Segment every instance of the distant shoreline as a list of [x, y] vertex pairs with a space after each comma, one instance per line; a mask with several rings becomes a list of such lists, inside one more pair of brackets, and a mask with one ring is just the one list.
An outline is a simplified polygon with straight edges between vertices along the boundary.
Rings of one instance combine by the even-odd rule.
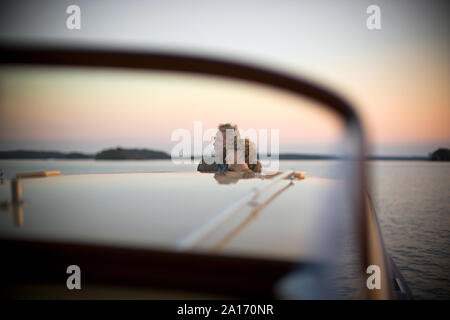
[[[22, 160], [27, 159], [34, 160], [81, 160], [85, 159], [104, 160], [167, 160], [171, 158], [170, 155], [164, 152], [146, 149], [127, 149], [118, 148], [114, 149], [107, 149], [95, 154], [91, 154], [78, 152], [40, 151], [24, 150], [0, 151], [0, 159], [5, 160]], [[339, 160], [339, 157], [333, 155], [305, 154], [283, 153], [279, 155], [279, 160]], [[365, 160], [372, 161], [431, 161], [429, 157], [421, 156], [370, 156]], [[197, 157], [191, 157], [191, 159], [197, 159]]]
[[40, 151], [24, 150], [0, 151], [0, 159], [39, 159], [44, 160], [55, 159], [78, 160], [86, 159], [105, 160], [147, 160], [156, 159], [154, 160], [170, 159], [170, 155], [164, 152], [146, 149], [130, 149], [116, 148], [114, 149], [109, 149], [103, 150], [95, 154], [89, 154], [78, 152], [68, 152], [68, 153], [56, 151]]

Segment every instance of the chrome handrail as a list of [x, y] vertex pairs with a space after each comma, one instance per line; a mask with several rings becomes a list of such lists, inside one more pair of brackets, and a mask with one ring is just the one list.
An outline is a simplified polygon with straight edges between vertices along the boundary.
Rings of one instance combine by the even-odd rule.
[[272, 180], [255, 188], [243, 197], [233, 202], [225, 208], [197, 228], [190, 232], [177, 243], [176, 248], [181, 251], [189, 249], [193, 247], [205, 237], [214, 230], [235, 214], [246, 205], [255, 201], [261, 194], [261, 193], [284, 179], [288, 178], [294, 174], [295, 170], [291, 170], [281, 174]]

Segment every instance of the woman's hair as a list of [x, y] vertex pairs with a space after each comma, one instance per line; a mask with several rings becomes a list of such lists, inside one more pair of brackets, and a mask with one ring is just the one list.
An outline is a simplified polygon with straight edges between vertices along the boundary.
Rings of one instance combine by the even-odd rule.
[[[220, 159], [222, 162], [220, 163], [226, 164], [227, 149], [229, 152], [234, 148], [234, 144], [240, 138], [240, 134], [237, 126], [230, 123], [226, 123], [224, 124], [219, 124], [218, 129], [219, 130], [216, 135], [216, 141], [214, 146], [216, 155], [216, 159]], [[224, 144], [224, 136], [225, 138], [228, 130], [233, 130], [234, 136], [234, 141], [227, 141]]]
[[221, 138], [223, 133], [225, 135], [227, 130], [234, 130], [235, 135], [233, 141], [227, 141], [227, 143], [222, 145], [222, 150], [216, 150], [216, 155], [219, 155], [223, 162], [221, 163], [227, 164], [226, 158], [231, 152], [234, 156], [235, 151], [239, 157], [239, 151], [246, 150], [244, 151], [245, 157], [245, 162], [252, 171], [257, 172], [261, 172], [261, 165], [257, 158], [257, 150], [255, 144], [247, 138], [241, 140], [239, 132], [238, 127], [239, 126], [228, 123], [218, 125], [218, 137]]
[[245, 161], [250, 169], [255, 172], [261, 172], [261, 165], [257, 158], [257, 150], [255, 144], [247, 138], [245, 138]]
[[237, 125], [233, 125], [230, 123], [227, 123], [223, 124], [219, 124], [218, 129], [222, 132], [226, 132], [227, 129], [231, 129], [235, 131], [236, 132], [238, 132], [238, 128]]
[[237, 163], [241, 163], [245, 162], [247, 164], [248, 168], [255, 172], [261, 172], [261, 165], [257, 158], [257, 150], [255, 144], [248, 138], [243, 139], [235, 139], [234, 144], [233, 153], [233, 157], [237, 157]]

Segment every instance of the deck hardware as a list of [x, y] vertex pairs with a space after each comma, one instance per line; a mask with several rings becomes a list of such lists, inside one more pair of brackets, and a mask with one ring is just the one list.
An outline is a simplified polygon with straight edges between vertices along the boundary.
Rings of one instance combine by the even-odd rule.
[[23, 205], [24, 207], [22, 183], [20, 179], [12, 179], [11, 182], [12, 210], [13, 212], [14, 224], [18, 227], [19, 227], [23, 226], [24, 222], [24, 210]]
[[12, 179], [11, 182], [11, 186], [12, 204], [15, 205], [22, 205], [23, 203], [23, 195], [22, 184], [20, 179]]
[[41, 171], [37, 172], [31, 172], [21, 173], [17, 173], [16, 176], [17, 179], [22, 178], [33, 178], [44, 177], [57, 176], [61, 174], [60, 171]]
[[176, 248], [181, 251], [189, 249], [193, 247], [201, 240], [210, 233], [245, 206], [255, 201], [255, 200], [261, 193], [284, 179], [294, 175], [296, 172], [291, 170], [282, 174], [278, 174], [275, 178], [260, 186], [255, 188], [242, 198], [230, 204], [230, 205], [194, 230], [179, 241]]
[[0, 205], [0, 209], [3, 211], [8, 212], [11, 208], [11, 202], [6, 200], [7, 201], [2, 201]]

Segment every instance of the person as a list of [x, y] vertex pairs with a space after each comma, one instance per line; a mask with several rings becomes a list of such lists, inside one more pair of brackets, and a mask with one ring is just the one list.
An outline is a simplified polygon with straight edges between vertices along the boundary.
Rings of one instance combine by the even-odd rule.
[[244, 139], [240, 139], [235, 141], [233, 151], [228, 153], [227, 154], [226, 161], [228, 165], [229, 170], [238, 172], [242, 171], [251, 171], [255, 173], [261, 173], [261, 163], [257, 159], [257, 153], [255, 144], [249, 140], [249, 138]]
[[[226, 123], [218, 126], [218, 130], [214, 144], [215, 154], [215, 161], [212, 163], [207, 163], [203, 157], [202, 160], [199, 164], [197, 170], [201, 172], [213, 172], [220, 173], [232, 171], [237, 172], [242, 172], [253, 173], [261, 173], [261, 164], [257, 159], [257, 152], [255, 144], [247, 138], [241, 139], [237, 125]], [[228, 132], [228, 138], [233, 138], [231, 141], [226, 137]]]
[[[197, 168], [197, 171], [202, 172], [225, 172], [229, 171], [228, 164], [227, 166], [225, 158], [227, 146], [227, 130], [230, 135], [237, 137], [241, 136], [240, 135], [237, 126], [229, 123], [224, 124], [220, 124], [218, 127], [218, 131], [215, 138], [214, 145], [213, 144], [215, 153], [214, 160], [212, 158], [207, 161], [203, 157]], [[229, 150], [233, 146], [228, 145]]]
[[248, 166], [249, 169], [256, 173], [261, 173], [262, 167], [261, 163], [257, 158], [257, 150], [255, 144], [247, 138], [245, 138], [245, 162]]

